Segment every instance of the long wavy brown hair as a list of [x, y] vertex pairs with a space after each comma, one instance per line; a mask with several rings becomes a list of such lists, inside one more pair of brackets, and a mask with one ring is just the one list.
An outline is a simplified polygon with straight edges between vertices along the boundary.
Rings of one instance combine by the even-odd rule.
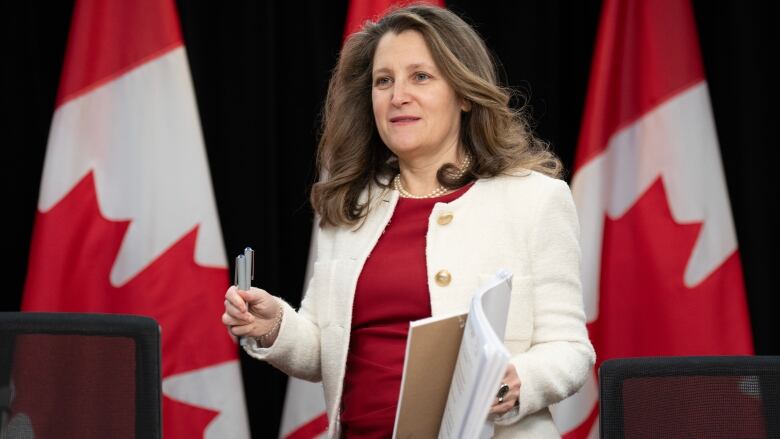
[[445, 164], [437, 171], [437, 179], [443, 187], [455, 189], [477, 178], [486, 178], [521, 169], [532, 170], [556, 177], [562, 173], [561, 161], [550, 151], [550, 146], [533, 135], [523, 109], [512, 109], [509, 104], [514, 91], [498, 84], [496, 67], [483, 41], [475, 30], [454, 13], [442, 8], [425, 5], [417, 5], [393, 10], [376, 22], [367, 21], [359, 32], [352, 34], [345, 43], [330, 81], [323, 112], [321, 137], [318, 145], [317, 164], [322, 173], [321, 179], [312, 188], [311, 203], [321, 218], [321, 225], [355, 225], [368, 214], [369, 201], [359, 198], [362, 192], [374, 184], [385, 189], [398, 170], [397, 160], [380, 138], [374, 120], [372, 105], [372, 74], [374, 53], [381, 37], [389, 32], [397, 34], [411, 30], [422, 35], [439, 70], [458, 95], [470, 103], [470, 111], [461, 113], [461, 144], [473, 157], [471, 167], [458, 178], [454, 164]]

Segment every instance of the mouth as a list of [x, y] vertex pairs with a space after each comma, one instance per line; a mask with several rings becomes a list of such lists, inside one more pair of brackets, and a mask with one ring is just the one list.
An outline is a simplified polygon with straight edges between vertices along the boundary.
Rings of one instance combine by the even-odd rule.
[[390, 119], [391, 124], [400, 125], [410, 124], [419, 121], [421, 118], [413, 116], [397, 116]]

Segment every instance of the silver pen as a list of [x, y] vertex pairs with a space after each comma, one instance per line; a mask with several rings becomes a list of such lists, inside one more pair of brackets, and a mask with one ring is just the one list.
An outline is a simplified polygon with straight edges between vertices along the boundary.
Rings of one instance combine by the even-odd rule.
[[246, 247], [243, 254], [237, 255], [235, 263], [235, 271], [234, 276], [236, 285], [240, 290], [247, 291], [251, 288], [251, 282], [254, 278], [254, 252], [250, 247]]
[[[239, 290], [246, 291], [250, 290], [251, 286], [251, 282], [254, 278], [254, 252], [250, 247], [246, 247], [243, 254], [238, 255], [236, 258], [234, 278], [235, 276], [235, 283]], [[247, 337], [240, 337], [240, 346], [246, 346], [248, 342]]]

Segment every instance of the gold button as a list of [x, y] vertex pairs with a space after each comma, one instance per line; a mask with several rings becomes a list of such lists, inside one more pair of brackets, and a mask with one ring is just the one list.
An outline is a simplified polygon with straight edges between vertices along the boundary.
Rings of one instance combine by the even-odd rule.
[[444, 287], [449, 285], [451, 281], [451, 274], [446, 270], [441, 270], [436, 273], [435, 278], [437, 285]]
[[449, 212], [445, 212], [445, 213], [440, 214], [437, 220], [438, 224], [441, 225], [445, 225], [449, 224], [452, 220], [454, 216], [453, 213]]

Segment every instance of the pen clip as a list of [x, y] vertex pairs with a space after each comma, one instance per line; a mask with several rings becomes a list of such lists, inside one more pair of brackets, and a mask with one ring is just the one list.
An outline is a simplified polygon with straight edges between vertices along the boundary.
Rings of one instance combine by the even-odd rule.
[[250, 247], [246, 247], [244, 251], [245, 261], [247, 271], [247, 275], [249, 280], [250, 286], [252, 281], [255, 277], [255, 257], [254, 259], [255, 251]]

